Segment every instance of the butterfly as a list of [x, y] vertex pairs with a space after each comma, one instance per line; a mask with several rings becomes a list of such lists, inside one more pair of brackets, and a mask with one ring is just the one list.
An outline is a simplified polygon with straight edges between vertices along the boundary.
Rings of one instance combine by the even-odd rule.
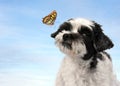
[[57, 16], [57, 12], [55, 10], [53, 11], [49, 14], [43, 18], [42, 22], [47, 25], [53, 25], [55, 21]]

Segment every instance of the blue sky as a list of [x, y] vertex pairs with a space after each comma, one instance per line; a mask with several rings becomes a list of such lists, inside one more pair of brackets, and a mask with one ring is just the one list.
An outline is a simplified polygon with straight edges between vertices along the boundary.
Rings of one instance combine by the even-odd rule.
[[[85, 0], [52, 0], [0, 0], [0, 86], [54, 86], [54, 84], [57, 72], [60, 65], [60, 63], [64, 56], [56, 47], [54, 44], [54, 41], [50, 36], [51, 33], [57, 30], [58, 26], [64, 21], [70, 19], [68, 18], [73, 18], [80, 17], [85, 18], [96, 21], [101, 24], [105, 33], [112, 39], [114, 44], [115, 44], [114, 48], [107, 50], [110, 54], [113, 60], [114, 70], [116, 74], [117, 72], [117, 77], [120, 81], [120, 50], [119, 52], [120, 46], [120, 33], [119, 35], [120, 29], [119, 30], [120, 20], [120, 1], [118, 0]], [[58, 14], [55, 24], [53, 26], [49, 26], [45, 25], [41, 22], [42, 18], [51, 12], [52, 10], [56, 10]]]

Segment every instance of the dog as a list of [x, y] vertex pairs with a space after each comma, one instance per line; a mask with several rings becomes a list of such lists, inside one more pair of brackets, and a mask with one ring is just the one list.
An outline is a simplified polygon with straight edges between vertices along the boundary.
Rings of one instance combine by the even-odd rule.
[[104, 34], [100, 24], [99, 24], [94, 21], [82, 18], [73, 18], [66, 21], [62, 24], [60, 25], [58, 30], [55, 32], [51, 34], [51, 37], [55, 39], [55, 43], [56, 45], [60, 50], [62, 52], [66, 55], [62, 62], [62, 64], [58, 73], [56, 81], [56, 86], [120, 86], [119, 82], [113, 72], [112, 64], [112, 60], [110, 56], [105, 50], [108, 49], [112, 48], [114, 45], [109, 37]]

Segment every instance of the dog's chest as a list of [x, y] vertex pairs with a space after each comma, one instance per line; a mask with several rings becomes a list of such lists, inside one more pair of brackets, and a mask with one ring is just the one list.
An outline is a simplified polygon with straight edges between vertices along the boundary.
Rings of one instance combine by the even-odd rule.
[[76, 83], [76, 86], [78, 86], [79, 84], [83, 85], [81, 84], [84, 83], [86, 78], [87, 78], [87, 75], [85, 75], [86, 73], [86, 67], [84, 66], [85, 67], [80, 67], [83, 66], [74, 62], [70, 59], [67, 59], [67, 62], [66, 60], [63, 62], [61, 71], [63, 78], [63, 82], [64, 80], [66, 85], [64, 86], [72, 86], [73, 85], [74, 86]]
[[[62, 66], [59, 73], [61, 73], [63, 81], [64, 81], [65, 86], [109, 86], [111, 85], [107, 85], [109, 84], [105, 82], [109, 82], [104, 78], [104, 74], [102, 78], [101, 72], [100, 74], [99, 72], [94, 73], [94, 71], [91, 71], [90, 73], [89, 68], [89, 61], [88, 63], [84, 62], [86, 63], [83, 62], [82, 64], [78, 64], [76, 61], [76, 63], [72, 60], [68, 58], [63, 60], [65, 61], [62, 63]], [[106, 85], [104, 84], [106, 83]], [[104, 83], [101, 83], [102, 82]]]

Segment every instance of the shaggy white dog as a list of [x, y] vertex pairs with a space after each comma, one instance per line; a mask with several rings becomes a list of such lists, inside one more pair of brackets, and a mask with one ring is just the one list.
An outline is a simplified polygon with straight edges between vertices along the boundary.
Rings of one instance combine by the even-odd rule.
[[63, 59], [61, 67], [58, 74], [56, 82], [56, 86], [120, 86], [120, 85], [116, 79], [116, 78], [113, 72], [112, 63], [110, 56], [104, 51], [107, 49], [109, 49], [113, 47], [113, 43], [112, 42], [103, 32], [100, 25], [93, 21], [92, 21], [85, 19], [77, 18], [75, 19], [71, 19], [63, 23], [55, 33], [51, 34], [52, 37], [55, 38], [55, 42], [56, 44], [62, 52], [66, 54], [66, 57]]

